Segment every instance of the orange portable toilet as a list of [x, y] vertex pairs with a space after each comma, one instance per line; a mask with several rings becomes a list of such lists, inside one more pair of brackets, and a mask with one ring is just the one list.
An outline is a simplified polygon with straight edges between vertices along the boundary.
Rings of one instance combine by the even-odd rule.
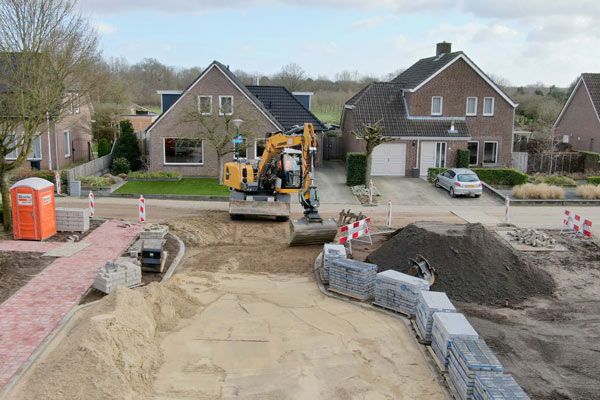
[[43, 240], [51, 236], [56, 233], [56, 225], [54, 195], [54, 184], [41, 178], [34, 177], [22, 180], [14, 184], [10, 189], [11, 195], [13, 226], [13, 235], [15, 239], [32, 240]]

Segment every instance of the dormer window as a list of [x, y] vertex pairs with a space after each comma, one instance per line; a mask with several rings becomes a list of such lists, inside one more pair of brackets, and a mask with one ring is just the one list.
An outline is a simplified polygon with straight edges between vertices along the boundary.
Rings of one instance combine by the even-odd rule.
[[441, 116], [443, 112], [443, 98], [440, 96], [434, 96], [432, 97], [431, 110], [431, 115], [434, 116]]
[[484, 97], [483, 106], [483, 116], [493, 116], [494, 114], [494, 105], [495, 101], [494, 97]]

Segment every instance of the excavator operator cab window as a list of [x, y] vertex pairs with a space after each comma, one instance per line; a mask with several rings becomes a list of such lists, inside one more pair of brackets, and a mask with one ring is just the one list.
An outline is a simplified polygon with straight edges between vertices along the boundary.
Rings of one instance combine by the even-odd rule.
[[301, 154], [283, 154], [283, 161], [282, 166], [283, 172], [282, 176], [283, 182], [283, 188], [290, 189], [300, 188], [302, 183], [302, 161]]

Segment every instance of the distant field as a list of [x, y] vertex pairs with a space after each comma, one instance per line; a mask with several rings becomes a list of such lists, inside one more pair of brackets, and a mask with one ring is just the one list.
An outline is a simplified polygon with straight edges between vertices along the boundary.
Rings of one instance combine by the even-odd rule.
[[313, 110], [313, 112], [321, 121], [325, 123], [329, 123], [340, 124], [341, 113], [338, 112], [333, 110]]

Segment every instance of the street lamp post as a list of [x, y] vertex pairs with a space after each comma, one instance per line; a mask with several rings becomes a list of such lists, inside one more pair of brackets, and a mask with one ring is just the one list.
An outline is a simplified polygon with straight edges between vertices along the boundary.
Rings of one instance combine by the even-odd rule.
[[243, 122], [245, 122], [241, 119], [237, 118], [233, 120], [232, 121], [232, 122], [236, 128], [236, 140], [234, 140], [235, 146], [236, 159], [239, 159], [239, 146], [241, 142], [241, 138], [239, 134], [239, 129]]

